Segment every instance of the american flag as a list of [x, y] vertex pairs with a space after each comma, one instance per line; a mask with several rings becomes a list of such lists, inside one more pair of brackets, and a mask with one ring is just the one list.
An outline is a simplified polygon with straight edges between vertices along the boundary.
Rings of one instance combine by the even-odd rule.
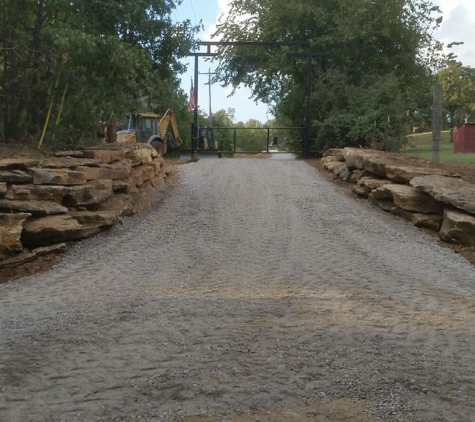
[[188, 109], [190, 112], [194, 110], [196, 106], [196, 100], [195, 93], [193, 85], [193, 80], [191, 80], [191, 86], [189, 100]]

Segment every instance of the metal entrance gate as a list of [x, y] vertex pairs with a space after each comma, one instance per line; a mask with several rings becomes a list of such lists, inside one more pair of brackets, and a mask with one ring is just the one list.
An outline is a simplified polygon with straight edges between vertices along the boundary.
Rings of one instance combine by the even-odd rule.
[[205, 140], [201, 134], [197, 139], [195, 135], [193, 149], [194, 152], [219, 152], [221, 155], [250, 154], [292, 153], [302, 155], [305, 153], [303, 140], [305, 135], [305, 127], [215, 127], [211, 128], [207, 127], [199, 127], [197, 132], [192, 124], [192, 135], [197, 133], [206, 133], [208, 137], [212, 136], [214, 138]]

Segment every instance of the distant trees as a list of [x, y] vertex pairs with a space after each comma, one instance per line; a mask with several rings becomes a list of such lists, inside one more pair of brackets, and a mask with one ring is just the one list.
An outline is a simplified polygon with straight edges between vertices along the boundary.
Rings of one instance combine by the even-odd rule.
[[191, 47], [196, 29], [188, 22], [172, 23], [171, 12], [177, 3], [173, 0], [125, 0], [118, 3], [112, 0], [4, 0], [0, 20], [0, 140], [38, 137], [50, 109], [52, 117], [50, 126], [58, 139], [71, 142], [80, 138], [93, 138], [100, 121], [108, 122], [134, 110], [156, 108], [162, 113], [173, 104], [180, 112], [186, 108], [186, 95], [178, 90], [177, 74], [183, 69], [178, 58], [186, 55]]
[[450, 62], [447, 67], [438, 72], [437, 79], [442, 86], [444, 94], [444, 106], [446, 114], [448, 126], [450, 130], [450, 139], [453, 143], [453, 133], [455, 128], [468, 121], [473, 121], [475, 117], [475, 69], [467, 66], [463, 66], [458, 62]]
[[[441, 45], [430, 34], [441, 23], [440, 10], [428, 0], [324, 0], [316, 2], [304, 0], [233, 0], [229, 18], [218, 26], [216, 37], [220, 39], [249, 41], [260, 40], [299, 40], [310, 41], [309, 51], [329, 51], [333, 55], [329, 58], [315, 61], [313, 67], [313, 79], [312, 115], [314, 147], [350, 145], [361, 146], [371, 145], [383, 148], [396, 149], [404, 135], [408, 113], [411, 117], [418, 110], [426, 107], [436, 60], [440, 58]], [[274, 107], [277, 120], [287, 125], [302, 126], [304, 119], [306, 65], [303, 61], [288, 56], [290, 48], [260, 48], [226, 47], [222, 49], [224, 56], [219, 68], [222, 82], [236, 87], [243, 84], [252, 88], [254, 97]]]

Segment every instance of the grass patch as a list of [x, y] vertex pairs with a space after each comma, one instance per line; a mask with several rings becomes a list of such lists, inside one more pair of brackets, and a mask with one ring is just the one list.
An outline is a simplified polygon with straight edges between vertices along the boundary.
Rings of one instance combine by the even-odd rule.
[[[432, 154], [432, 133], [428, 132], [428, 133], [415, 134], [407, 136], [409, 140], [406, 148], [406, 154], [427, 160], [431, 160]], [[440, 156], [440, 161], [447, 163], [475, 163], [475, 154], [454, 154], [454, 144], [449, 142], [450, 136], [449, 131], [442, 131], [442, 138]]]

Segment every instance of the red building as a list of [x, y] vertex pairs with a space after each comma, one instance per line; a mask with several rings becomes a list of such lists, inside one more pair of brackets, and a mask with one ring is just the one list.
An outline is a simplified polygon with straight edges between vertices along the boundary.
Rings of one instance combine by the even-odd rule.
[[454, 151], [456, 154], [471, 153], [475, 153], [475, 124], [469, 123], [470, 124], [465, 124], [458, 128], [455, 134], [454, 139]]

